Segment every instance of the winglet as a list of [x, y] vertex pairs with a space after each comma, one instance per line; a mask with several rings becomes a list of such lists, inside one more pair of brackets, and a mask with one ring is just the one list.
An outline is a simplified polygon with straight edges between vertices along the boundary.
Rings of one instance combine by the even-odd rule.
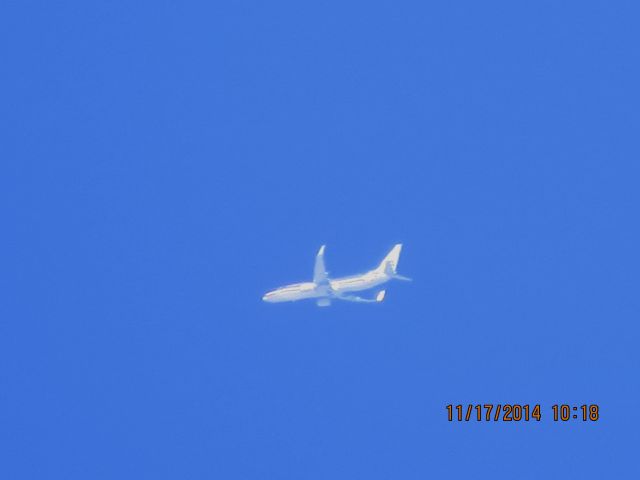
[[313, 281], [318, 285], [326, 283], [328, 280], [328, 276], [325, 268], [324, 255], [325, 245], [322, 245], [319, 250], [316, 256], [314, 268]]
[[381, 290], [376, 296], [376, 302], [381, 302], [384, 300], [386, 292], [385, 290]]

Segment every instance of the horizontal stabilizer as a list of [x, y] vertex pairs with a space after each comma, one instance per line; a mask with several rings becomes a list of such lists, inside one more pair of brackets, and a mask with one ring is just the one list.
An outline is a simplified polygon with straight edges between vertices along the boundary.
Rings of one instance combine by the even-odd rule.
[[412, 281], [412, 279], [408, 277], [402, 275], [396, 274], [395, 274], [391, 277], [398, 280], [407, 281]]

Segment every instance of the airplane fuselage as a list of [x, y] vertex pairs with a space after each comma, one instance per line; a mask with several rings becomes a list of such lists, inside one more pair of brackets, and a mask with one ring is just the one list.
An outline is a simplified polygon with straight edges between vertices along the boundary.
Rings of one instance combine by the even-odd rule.
[[316, 284], [313, 282], [306, 282], [291, 284], [266, 293], [263, 297], [264, 301], [273, 303], [315, 298], [338, 298], [345, 293], [367, 290], [388, 282], [391, 278], [386, 273], [374, 270], [361, 274], [328, 280], [327, 284]]

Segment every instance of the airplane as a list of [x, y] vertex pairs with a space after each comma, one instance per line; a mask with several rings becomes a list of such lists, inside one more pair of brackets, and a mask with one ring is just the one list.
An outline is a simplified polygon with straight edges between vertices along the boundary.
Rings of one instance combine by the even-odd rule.
[[386, 292], [384, 289], [379, 291], [374, 298], [363, 298], [349, 293], [375, 288], [393, 279], [411, 281], [411, 279], [395, 273], [403, 244], [396, 244], [376, 268], [362, 274], [334, 279], [330, 279], [326, 271], [324, 259], [325, 245], [321, 246], [316, 256], [314, 268], [313, 281], [287, 285], [267, 293], [261, 298], [266, 302], [272, 303], [296, 301], [304, 299], [315, 299], [318, 306], [323, 307], [330, 306], [333, 300], [368, 303], [378, 303], [383, 301]]

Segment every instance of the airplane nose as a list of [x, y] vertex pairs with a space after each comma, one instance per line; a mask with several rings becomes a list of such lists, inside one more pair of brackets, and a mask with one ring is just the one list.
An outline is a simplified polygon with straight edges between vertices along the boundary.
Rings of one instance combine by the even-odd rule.
[[275, 291], [270, 291], [265, 294], [262, 298], [263, 301], [271, 303], [276, 302], [278, 297], [278, 292], [274, 290]]

